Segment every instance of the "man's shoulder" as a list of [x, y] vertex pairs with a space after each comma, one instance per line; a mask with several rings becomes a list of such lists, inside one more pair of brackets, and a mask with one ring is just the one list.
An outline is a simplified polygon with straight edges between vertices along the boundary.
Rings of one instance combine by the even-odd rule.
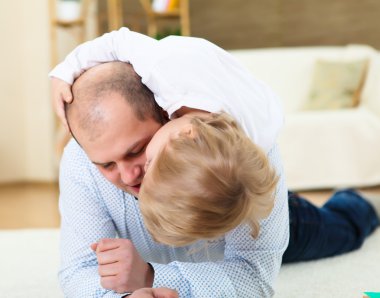
[[83, 150], [75, 140], [71, 139], [65, 148], [60, 162], [60, 168], [61, 172], [63, 171], [67, 173], [76, 173], [76, 172], [84, 174], [84, 172], [88, 171], [92, 172], [96, 169]]
[[86, 187], [89, 191], [91, 189], [97, 193], [103, 200], [107, 201], [107, 199], [122, 195], [122, 192], [114, 185], [105, 178], [99, 171], [96, 166], [92, 163], [78, 143], [73, 139], [66, 145], [60, 164], [60, 184], [62, 188], [70, 188], [73, 183], [82, 187]]
[[67, 157], [71, 159], [73, 158], [77, 158], [82, 159], [89, 161], [88, 157], [78, 143], [72, 138], [65, 147], [63, 152], [63, 156], [62, 158], [63, 160]]

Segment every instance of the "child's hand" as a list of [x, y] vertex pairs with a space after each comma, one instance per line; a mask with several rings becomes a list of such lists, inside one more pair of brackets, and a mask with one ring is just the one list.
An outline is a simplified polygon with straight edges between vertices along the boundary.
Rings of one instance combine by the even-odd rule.
[[64, 102], [71, 103], [73, 99], [73, 98], [71, 90], [71, 85], [60, 79], [52, 77], [51, 80], [51, 87], [52, 93], [53, 107], [55, 112], [66, 129], [69, 130], [68, 127], [67, 121], [65, 115], [64, 106]]

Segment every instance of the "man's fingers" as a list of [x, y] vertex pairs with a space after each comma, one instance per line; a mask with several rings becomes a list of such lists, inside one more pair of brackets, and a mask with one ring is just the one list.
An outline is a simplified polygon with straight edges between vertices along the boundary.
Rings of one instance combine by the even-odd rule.
[[118, 269], [114, 264], [110, 263], [112, 264], [100, 265], [98, 268], [98, 272], [101, 277], [104, 277], [115, 276], [119, 273], [118, 271], [119, 267]]
[[167, 288], [154, 288], [153, 291], [154, 297], [157, 298], [177, 298], [179, 297], [178, 293], [174, 290]]
[[91, 249], [94, 251], [96, 251], [98, 244], [99, 243], [94, 243], [90, 245]]
[[100, 240], [99, 240], [96, 251], [97, 253], [113, 249], [119, 248], [121, 245], [126, 244], [130, 245], [130, 241], [126, 239], [112, 238], [104, 238]]
[[130, 297], [137, 298], [179, 298], [179, 297], [178, 293], [174, 290], [167, 288], [142, 288], [140, 289], [135, 291]]
[[114, 249], [109, 249], [111, 250], [108, 250], [100, 252], [97, 251], [97, 256], [98, 264], [101, 265], [110, 264], [118, 262], [121, 259], [118, 252]]
[[115, 290], [116, 292], [115, 285], [115, 277], [113, 276], [106, 276], [108, 277], [103, 277], [100, 279], [100, 283], [103, 288], [111, 290]]

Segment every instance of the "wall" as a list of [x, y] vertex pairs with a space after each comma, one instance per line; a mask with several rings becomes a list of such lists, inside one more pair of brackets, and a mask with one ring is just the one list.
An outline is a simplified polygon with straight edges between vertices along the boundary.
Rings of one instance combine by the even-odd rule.
[[54, 141], [53, 119], [50, 106], [49, 89], [47, 76], [50, 66], [49, 49], [50, 51], [49, 36], [48, 5], [47, 0], [19, 0], [17, 1], [0, 1], [0, 35], [2, 39], [0, 51], [2, 69], [0, 73], [0, 100], [1, 104], [0, 115], [0, 182], [26, 181], [25, 180], [40, 181], [53, 180], [57, 174], [54, 164]]
[[350, 43], [364, 43], [380, 49], [379, 28], [379, 22], [380, 0], [346, 0], [342, 1], [338, 0], [250, 0], [190, 0], [191, 24], [192, 35], [206, 38], [227, 49], [288, 46], [317, 45], [342, 45]]
[[[51, 180], [56, 177], [57, 171], [54, 140], [55, 136], [53, 114], [51, 110], [47, 74], [50, 68], [50, 54], [48, 0], [19, 0], [17, 1], [0, 1], [0, 34], [2, 38], [0, 52], [2, 59], [0, 77], [0, 182], [19, 181], [23, 180], [42, 181]], [[378, 14], [380, 10], [380, 0], [347, 0], [343, 1], [313, 0], [265, 0], [190, 0], [191, 28], [193, 35], [206, 38], [227, 49], [284, 46], [359, 43], [366, 43], [380, 49]], [[137, 30], [144, 31], [144, 16], [137, 0], [124, 0], [124, 6], [126, 17], [126, 24]]]
[[[350, 43], [361, 43], [371, 45], [380, 50], [379, 23], [380, 0], [364, 0], [360, 1], [354, 0], [264, 0], [189, 0], [190, 6], [191, 35], [205, 38], [226, 49], [275, 47], [286, 46], [327, 45], [344, 45]], [[146, 33], [146, 16], [143, 11], [139, 0], [122, 0], [122, 6], [125, 25], [135, 31]], [[99, 13], [99, 33], [107, 32], [106, 13], [107, 5], [106, 0], [98, 0]]]
[[[190, 6], [191, 31], [193, 36], [205, 38], [227, 49], [290, 46], [319, 45], [342, 45], [350, 43], [361, 43], [368, 44], [380, 49], [379, 24], [380, 1], [374, 0], [281, 0], [189, 0]], [[125, 25], [137, 31], [144, 32], [146, 28], [145, 16], [138, 0], [123, 0], [124, 6], [124, 19]], [[103, 13], [100, 32], [107, 31], [104, 21], [106, 4], [106, 0], [97, 0]]]

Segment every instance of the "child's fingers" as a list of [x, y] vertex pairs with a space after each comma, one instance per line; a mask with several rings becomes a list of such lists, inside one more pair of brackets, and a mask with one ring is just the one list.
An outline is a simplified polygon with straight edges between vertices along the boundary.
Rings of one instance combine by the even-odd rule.
[[66, 120], [64, 108], [64, 104], [65, 102], [70, 103], [72, 102], [73, 98], [71, 90], [71, 85], [62, 80], [53, 77], [51, 80], [52, 99], [53, 101], [54, 110], [56, 114], [64, 126], [67, 131], [68, 129], [67, 120]]
[[61, 95], [62, 98], [65, 102], [70, 103], [71, 103], [73, 99], [73, 98], [70, 85], [69, 84], [65, 84], [62, 86]]
[[63, 101], [61, 100], [62, 101], [58, 102], [55, 109], [57, 111], [55, 111], [59, 119], [60, 120], [67, 131], [69, 130], [65, 114], [64, 105]]

